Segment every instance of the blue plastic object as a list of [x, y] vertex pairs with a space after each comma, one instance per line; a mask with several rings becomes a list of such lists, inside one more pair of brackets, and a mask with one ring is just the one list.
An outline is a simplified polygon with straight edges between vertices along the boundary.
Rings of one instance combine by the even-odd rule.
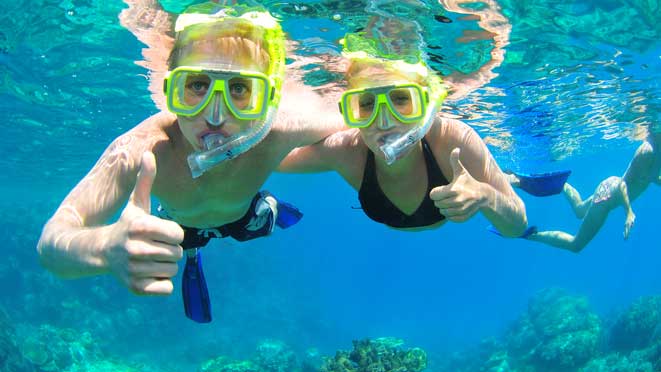
[[519, 187], [528, 193], [535, 196], [549, 196], [562, 192], [565, 183], [571, 173], [570, 169], [569, 170], [561, 171], [535, 174], [528, 174], [514, 173], [519, 179]]
[[210, 300], [207, 286], [202, 267], [201, 252], [197, 249], [187, 251], [187, 255], [186, 263], [182, 279], [182, 292], [185, 311], [186, 316], [192, 320], [199, 323], [208, 323], [212, 321]]

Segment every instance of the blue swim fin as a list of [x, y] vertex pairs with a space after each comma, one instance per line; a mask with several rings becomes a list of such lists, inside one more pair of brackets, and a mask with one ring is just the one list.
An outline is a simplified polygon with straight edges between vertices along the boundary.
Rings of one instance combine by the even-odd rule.
[[182, 279], [182, 291], [185, 313], [187, 317], [198, 323], [208, 323], [212, 321], [211, 312], [210, 300], [207, 286], [202, 267], [201, 252], [197, 249], [186, 250], [187, 257], [184, 271]]
[[519, 187], [528, 193], [535, 196], [549, 196], [562, 192], [565, 183], [571, 173], [570, 169], [563, 171], [534, 174], [513, 173], [519, 178]]
[[[522, 235], [517, 237], [518, 238], [526, 239], [527, 238], [532, 234], [536, 233], [539, 229], [535, 226], [529, 226], [524, 232]], [[497, 235], [502, 237], [502, 234], [492, 225], [487, 225], [487, 230]]]
[[289, 203], [278, 200], [278, 215], [276, 221], [277, 226], [283, 229], [290, 227], [297, 223], [302, 218], [303, 214], [298, 208]]

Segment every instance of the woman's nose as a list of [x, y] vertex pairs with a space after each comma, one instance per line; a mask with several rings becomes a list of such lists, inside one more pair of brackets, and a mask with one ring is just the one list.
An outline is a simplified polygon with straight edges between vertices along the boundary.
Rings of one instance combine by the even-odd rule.
[[381, 104], [378, 108], [378, 111], [376, 119], [375, 117], [377, 128], [381, 130], [386, 130], [390, 129], [395, 126], [395, 118], [391, 115], [389, 111], [385, 105]]

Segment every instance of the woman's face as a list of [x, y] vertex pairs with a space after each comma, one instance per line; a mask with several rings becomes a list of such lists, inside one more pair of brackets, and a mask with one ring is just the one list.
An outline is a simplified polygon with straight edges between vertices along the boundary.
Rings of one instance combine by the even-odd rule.
[[[360, 109], [364, 109], [367, 111], [378, 110], [377, 115], [371, 125], [360, 129], [363, 140], [373, 153], [378, 153], [381, 146], [402, 136], [421, 123], [403, 123], [396, 118], [382, 103], [380, 107], [374, 107], [373, 98], [368, 102], [360, 102]], [[369, 67], [352, 76], [349, 82], [349, 89], [368, 88], [411, 83], [419, 84], [419, 82], [411, 80], [405, 76], [374, 67]], [[397, 92], [395, 95], [390, 97], [392, 102], [400, 112], [406, 112], [406, 105], [410, 105], [410, 98], [397, 96]], [[369, 115], [366, 111], [365, 115]]]
[[[215, 92], [209, 103], [200, 113], [194, 116], [177, 116], [181, 132], [195, 150], [207, 150], [204, 141], [205, 136], [212, 135], [216, 138], [229, 138], [248, 129], [255, 124], [255, 120], [241, 120], [234, 117], [227, 106], [221, 92]], [[233, 51], [230, 46], [235, 44], [222, 39], [210, 37], [189, 43], [177, 60], [177, 66], [189, 66], [226, 69], [233, 70], [245, 70], [265, 73], [266, 68], [259, 68], [250, 55], [243, 47]], [[191, 76], [185, 83], [187, 99], [193, 100], [197, 97], [204, 97], [210, 88], [209, 79], [201, 76]], [[241, 79], [233, 79], [229, 83], [229, 91], [224, 94], [230, 94], [232, 100], [237, 107], [241, 108], [242, 96], [246, 95], [249, 88], [248, 84], [241, 84]]]

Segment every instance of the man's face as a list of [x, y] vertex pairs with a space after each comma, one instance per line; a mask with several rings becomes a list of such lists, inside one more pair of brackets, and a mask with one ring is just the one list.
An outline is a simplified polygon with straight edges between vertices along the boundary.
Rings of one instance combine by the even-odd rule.
[[[176, 64], [180, 66], [191, 66], [214, 69], [251, 71], [265, 73], [266, 68], [261, 68], [253, 61], [249, 48], [252, 41], [230, 37], [217, 38], [208, 37], [188, 43], [180, 54]], [[178, 120], [182, 133], [195, 150], [205, 150], [204, 140], [205, 136], [213, 135], [228, 138], [250, 129], [250, 127], [256, 124], [256, 120], [241, 120], [236, 118], [228, 108], [221, 92], [212, 92], [213, 95], [205, 108], [198, 114], [194, 116], [179, 116]], [[191, 76], [186, 83], [186, 95], [191, 99], [204, 96], [210, 88], [208, 78]], [[250, 88], [239, 79], [234, 79], [228, 85], [229, 91], [224, 92], [239, 107], [244, 100], [244, 96]], [[240, 42], [242, 47], [232, 48]]]

